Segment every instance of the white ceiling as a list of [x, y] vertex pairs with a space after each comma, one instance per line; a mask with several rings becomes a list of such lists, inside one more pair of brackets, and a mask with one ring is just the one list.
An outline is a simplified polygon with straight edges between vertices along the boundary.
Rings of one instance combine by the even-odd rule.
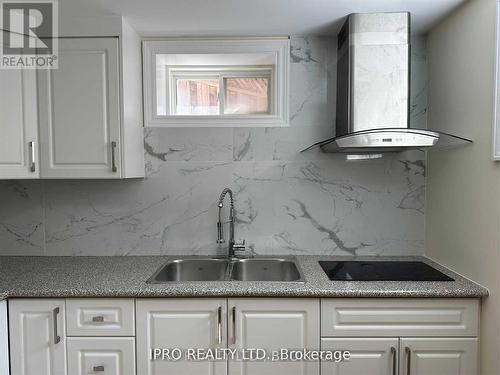
[[424, 33], [465, 0], [59, 0], [60, 10], [63, 17], [67, 15], [75, 16], [122, 15], [126, 17], [134, 28], [143, 36], [207, 36], [302, 35], [312, 34], [325, 35], [335, 35], [345, 15], [354, 12], [410, 11], [412, 15], [412, 31], [416, 34]]

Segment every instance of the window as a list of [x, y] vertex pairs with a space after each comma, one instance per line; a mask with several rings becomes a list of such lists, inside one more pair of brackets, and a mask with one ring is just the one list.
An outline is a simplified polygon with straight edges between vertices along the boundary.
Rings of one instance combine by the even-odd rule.
[[144, 67], [144, 88], [145, 120], [146, 126], [168, 126], [173, 127], [192, 126], [285, 126], [288, 122], [288, 58], [289, 44], [288, 39], [279, 39], [237, 39], [192, 41], [147, 41], [143, 43]]
[[202, 69], [190, 70], [173, 68], [169, 70], [170, 102], [163, 107], [170, 106], [170, 115], [225, 115], [229, 114], [252, 115], [258, 114], [265, 115], [271, 115], [271, 98], [270, 91], [273, 68], [244, 67], [237, 69], [226, 70], [222, 68], [213, 68], [206, 67]]

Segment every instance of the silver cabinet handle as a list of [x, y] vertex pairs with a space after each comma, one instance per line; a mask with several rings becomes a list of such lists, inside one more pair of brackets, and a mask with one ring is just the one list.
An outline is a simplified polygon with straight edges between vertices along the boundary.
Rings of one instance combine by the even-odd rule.
[[217, 341], [220, 346], [222, 343], [222, 307], [219, 307], [217, 311]]
[[407, 362], [407, 369], [406, 374], [409, 375], [410, 375], [411, 371], [411, 349], [409, 347], [405, 347], [405, 351]]
[[93, 316], [92, 318], [92, 322], [104, 322], [104, 316]]
[[35, 172], [36, 170], [36, 162], [35, 143], [32, 141], [30, 141], [29, 144], [29, 152], [30, 158], [29, 165], [29, 169], [31, 172]]
[[236, 307], [233, 307], [232, 310], [232, 330], [233, 328], [232, 342], [235, 346], [236, 342]]
[[59, 307], [57, 307], [53, 309], [53, 316], [54, 334], [54, 344], [58, 344], [61, 340], [61, 338], [58, 334], [58, 328], [57, 315], [58, 315], [60, 311]]
[[392, 362], [392, 375], [396, 375], [397, 373], [397, 357], [396, 355], [397, 351], [395, 347], [391, 347], [390, 352], [391, 350]]
[[117, 172], [117, 169], [115, 159], [115, 152], [117, 144], [115, 141], [112, 141], [111, 144], [111, 156], [112, 168], [112, 172]]
[[103, 372], [104, 370], [104, 366], [102, 365], [98, 366], [93, 366], [93, 372]]

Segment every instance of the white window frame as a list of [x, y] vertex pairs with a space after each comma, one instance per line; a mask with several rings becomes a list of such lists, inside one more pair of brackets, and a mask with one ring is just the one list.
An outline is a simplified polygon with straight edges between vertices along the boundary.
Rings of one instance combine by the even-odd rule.
[[[275, 127], [289, 126], [289, 52], [290, 46], [288, 38], [252, 38], [238, 39], [207, 39], [195, 40], [185, 39], [163, 40], [143, 40], [143, 65], [144, 117], [145, 126], [150, 127]], [[204, 53], [210, 54], [221, 53], [274, 53], [276, 65], [250, 66], [200, 67], [172, 66], [168, 67], [165, 78], [170, 81], [170, 70], [179, 72], [188, 71], [192, 74], [197, 70], [202, 78], [218, 76], [222, 77], [267, 76], [263, 74], [255, 75], [257, 71], [270, 72], [270, 114], [249, 114], [191, 115], [171, 115], [161, 116], [157, 115], [156, 80], [156, 54], [201, 54]], [[173, 95], [171, 82], [167, 82], [167, 111], [172, 112], [172, 104], [171, 95]], [[223, 84], [219, 88], [220, 102], [225, 101]]]
[[495, 38], [495, 60], [494, 83], [494, 94], [493, 113], [492, 136], [492, 160], [496, 161], [500, 161], [500, 1], [496, 2]]
[[[214, 116], [229, 116], [223, 112], [227, 107], [225, 78], [265, 78], [269, 80], [268, 89], [268, 98], [269, 114], [251, 114], [247, 116], [269, 116], [275, 114], [276, 102], [273, 85], [275, 77], [274, 66], [233, 66], [229, 67], [215, 66], [194, 66], [196, 67], [183, 66], [179, 67], [175, 66], [168, 66], [166, 77], [168, 107], [170, 116], [175, 114], [177, 103], [177, 96], [176, 89], [178, 79], [193, 79], [191, 78], [219, 80], [219, 115]], [[245, 116], [238, 113], [237, 116]], [[202, 115], [192, 115], [195, 116], [204, 116]]]

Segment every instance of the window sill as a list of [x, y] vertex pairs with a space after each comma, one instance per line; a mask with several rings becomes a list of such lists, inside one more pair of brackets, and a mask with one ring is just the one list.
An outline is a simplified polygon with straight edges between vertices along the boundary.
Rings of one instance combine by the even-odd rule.
[[147, 122], [146, 127], [167, 127], [171, 128], [180, 127], [285, 127], [289, 126], [288, 119], [277, 116], [262, 115], [262, 116], [229, 115], [221, 116], [193, 116], [184, 115], [180, 116], [170, 116], [158, 117], [151, 119]]

